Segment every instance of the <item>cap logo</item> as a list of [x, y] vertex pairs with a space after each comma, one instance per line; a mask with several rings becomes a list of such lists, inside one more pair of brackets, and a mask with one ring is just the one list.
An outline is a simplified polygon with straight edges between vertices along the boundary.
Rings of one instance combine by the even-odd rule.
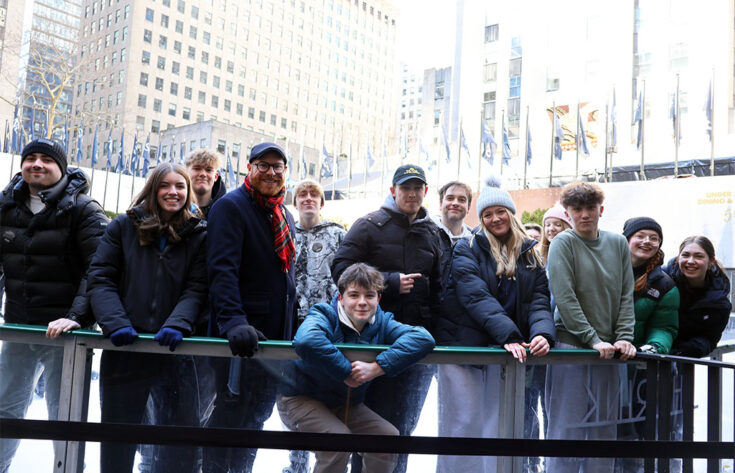
[[403, 173], [406, 174], [421, 174], [419, 171], [412, 167], [410, 167]]

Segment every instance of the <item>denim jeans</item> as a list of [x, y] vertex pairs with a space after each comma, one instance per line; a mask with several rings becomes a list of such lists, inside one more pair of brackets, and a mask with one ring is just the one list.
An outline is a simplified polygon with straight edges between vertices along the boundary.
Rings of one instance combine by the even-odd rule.
[[[43, 345], [3, 342], [0, 354], [0, 417], [9, 418], [24, 418], [33, 397], [34, 388], [43, 373], [45, 379], [45, 395], [49, 419], [56, 420], [58, 416], [60, 385], [63, 356], [63, 348]], [[9, 468], [14, 455], [20, 443], [20, 439], [0, 438], [0, 472], [5, 473]], [[58, 445], [54, 444], [55, 450]]]

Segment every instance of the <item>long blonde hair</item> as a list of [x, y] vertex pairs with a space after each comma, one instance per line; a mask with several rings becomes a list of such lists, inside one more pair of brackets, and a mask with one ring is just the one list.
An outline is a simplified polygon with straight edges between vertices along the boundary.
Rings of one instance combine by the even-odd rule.
[[[516, 265], [518, 258], [521, 253], [524, 239], [529, 238], [522, 224], [513, 213], [508, 210], [510, 221], [510, 235], [506, 241], [502, 242], [496, 237], [482, 224], [482, 232], [488, 240], [490, 248], [490, 252], [496, 263], [496, 276], [514, 277], [516, 272]], [[529, 269], [534, 269], [543, 265], [536, 251], [531, 250], [526, 253], [526, 259], [529, 265]]]
[[[550, 240], [547, 238], [545, 230], [545, 225], [541, 227], [543, 228], [542, 235], [542, 239], [540, 245], [540, 253], [543, 261], [546, 262], [548, 261], [548, 256], [550, 245]], [[559, 219], [561, 222], [563, 227], [562, 232], [568, 229], [571, 229], [571, 227], [565, 220]], [[557, 218], [556, 216], [552, 218]]]

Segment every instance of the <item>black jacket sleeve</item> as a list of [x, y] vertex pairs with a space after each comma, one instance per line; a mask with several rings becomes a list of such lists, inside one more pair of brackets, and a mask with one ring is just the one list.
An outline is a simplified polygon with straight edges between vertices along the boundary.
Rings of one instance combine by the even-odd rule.
[[674, 344], [672, 353], [677, 355], [695, 358], [701, 358], [709, 355], [717, 346], [726, 327], [729, 320], [730, 311], [727, 309], [723, 310], [712, 311], [710, 315], [714, 319], [708, 329], [704, 331], [701, 335], [694, 336], [686, 340], [677, 340]]
[[119, 217], [108, 225], [107, 230], [104, 234], [89, 268], [87, 286], [87, 292], [95, 318], [106, 336], [123, 327], [132, 327], [132, 323], [125, 310], [118, 291], [123, 263], [122, 232], [121, 218], [127, 217]]
[[75, 244], [76, 256], [79, 260], [84, 272], [79, 284], [78, 290], [71, 307], [67, 314], [67, 318], [75, 321], [83, 327], [90, 326], [95, 322], [87, 297], [87, 272], [102, 237], [107, 227], [109, 220], [100, 205], [94, 199], [86, 198], [84, 202], [79, 202], [80, 206], [73, 217], [73, 230], [75, 234], [71, 236]]

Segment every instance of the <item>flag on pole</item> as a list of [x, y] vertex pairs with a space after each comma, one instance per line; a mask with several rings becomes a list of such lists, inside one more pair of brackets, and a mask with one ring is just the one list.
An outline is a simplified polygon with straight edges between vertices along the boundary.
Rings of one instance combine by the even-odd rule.
[[93, 167], [97, 164], [98, 160], [98, 131], [99, 125], [97, 125], [95, 129], [95, 132], [93, 140], [92, 148], [91, 163], [91, 167]]
[[68, 114], [65, 118], [64, 129], [63, 143], [65, 154], [66, 152], [68, 156], [69, 135], [68, 126]]
[[109, 132], [107, 141], [105, 145], [106, 163], [106, 169], [114, 169], [112, 163], [112, 142], [113, 144], [112, 135], [112, 127]]
[[35, 98], [34, 100], [34, 105], [31, 109], [30, 131], [29, 135], [31, 140], [32, 142], [35, 138]]
[[530, 128], [531, 127], [527, 127], [526, 140], [526, 161], [528, 165], [530, 165], [532, 160], [531, 136]]
[[447, 163], [451, 163], [451, 152], [448, 141], [446, 131], [444, 127], [442, 127], [442, 135], [444, 146], [445, 146], [446, 158]]
[[469, 150], [465, 136], [462, 127], [460, 127], [460, 138], [461, 148], [465, 150], [467, 153], [468, 158], [467, 160], [467, 164], [468, 168], [472, 169], [471, 162], [471, 154]]
[[563, 140], [564, 136], [560, 121], [557, 115], [556, 108], [553, 111], [554, 138], [554, 157], [559, 160], [563, 159], [562, 158], [562, 150], [561, 143]]
[[9, 153], [10, 149], [10, 131], [9, 122], [10, 121], [6, 120], [6, 123], [4, 135], [3, 152], [5, 153]]
[[670, 107], [670, 118], [672, 121], [673, 130], [673, 134], [674, 138], [678, 141], [677, 130], [677, 119], [678, 121], [677, 112], [677, 108], [676, 104], [677, 100], [676, 94], [673, 94]]
[[709, 89], [707, 98], [705, 111], [707, 120], [707, 133], [711, 142], [712, 140], [712, 136], [713, 132], [712, 128], [713, 110], [713, 90], [712, 81], [710, 81]]
[[331, 164], [331, 158], [327, 151], [326, 147], [323, 143], [323, 147], [321, 157], [321, 166], [320, 175], [322, 178], [333, 177], [333, 172]]
[[227, 173], [229, 184], [230, 189], [237, 187], [238, 183], [236, 182], [236, 178], [235, 176], [230, 154], [228, 149], [227, 155], [226, 162]]
[[368, 171], [375, 163], [376, 162], [371, 149], [370, 143], [368, 143], [367, 147], [368, 167]]
[[639, 94], [637, 106], [634, 117], [634, 124], [638, 124], [637, 144], [637, 148], [640, 149], [642, 141], [642, 120], [643, 122], [642, 113], [642, 91], [639, 91]]
[[21, 151], [20, 147], [21, 141], [21, 134], [20, 123], [18, 117], [18, 106], [16, 102], [14, 109], [14, 115], [12, 131], [11, 148], [11, 152], [15, 153], [19, 153]]
[[145, 144], [143, 148], [142, 157], [143, 161], [142, 166], [143, 164], [142, 173], [142, 177], [146, 177], [149, 170], [150, 164], [150, 133], [147, 137]]
[[300, 164], [301, 170], [300, 175], [300, 179], [306, 179], [308, 172], [308, 167], [305, 156], [305, 148], [302, 143], [300, 154]]
[[158, 146], [156, 156], [156, 160], [157, 158], [156, 164], [157, 166], [161, 164], [162, 160], [162, 137], [160, 132], [159, 130], [158, 137]]
[[497, 148], [497, 144], [486, 122], [483, 119], [482, 124], [482, 135], [481, 139], [482, 143], [482, 156], [488, 163], [492, 165], [494, 161], [494, 157]]
[[176, 152], [175, 146], [175, 142], [172, 140], [170, 147], [169, 162], [170, 163], [175, 163], [175, 150]]
[[133, 149], [132, 147], [131, 159], [129, 164], [130, 166], [130, 175], [135, 176], [139, 175], [137, 173], [139, 165], [139, 158], [137, 138], [137, 131], [134, 136]]
[[611, 139], [610, 144], [613, 149], [617, 146], [617, 128], [616, 105], [616, 93], [614, 88], [613, 93], [613, 98], [610, 116], [611, 124]]
[[577, 136], [577, 146], [580, 147], [583, 152], [586, 156], [589, 156], [589, 148], [588, 150], [587, 140], [582, 119], [582, 115], [578, 113], [578, 122], [579, 136]]
[[430, 165], [430, 158], [429, 154], [420, 138], [419, 139], [419, 152], [420, 156], [423, 156], [425, 160], [427, 165]]
[[502, 154], [503, 164], [508, 165], [511, 157], [511, 152], [507, 130], [504, 123], [503, 126], [503, 149]]
[[125, 168], [124, 149], [124, 128], [121, 133], [120, 143], [120, 147], [118, 155], [118, 160], [115, 168], [115, 172], [119, 173], [123, 172]]
[[78, 129], [77, 147], [76, 152], [76, 161], [78, 164], [82, 162], [83, 156], [83, 122], [80, 122], [80, 125]]
[[184, 160], [186, 153], [186, 144], [187, 143], [183, 142], [180, 144], [179, 157], [179, 164], [184, 165]]

